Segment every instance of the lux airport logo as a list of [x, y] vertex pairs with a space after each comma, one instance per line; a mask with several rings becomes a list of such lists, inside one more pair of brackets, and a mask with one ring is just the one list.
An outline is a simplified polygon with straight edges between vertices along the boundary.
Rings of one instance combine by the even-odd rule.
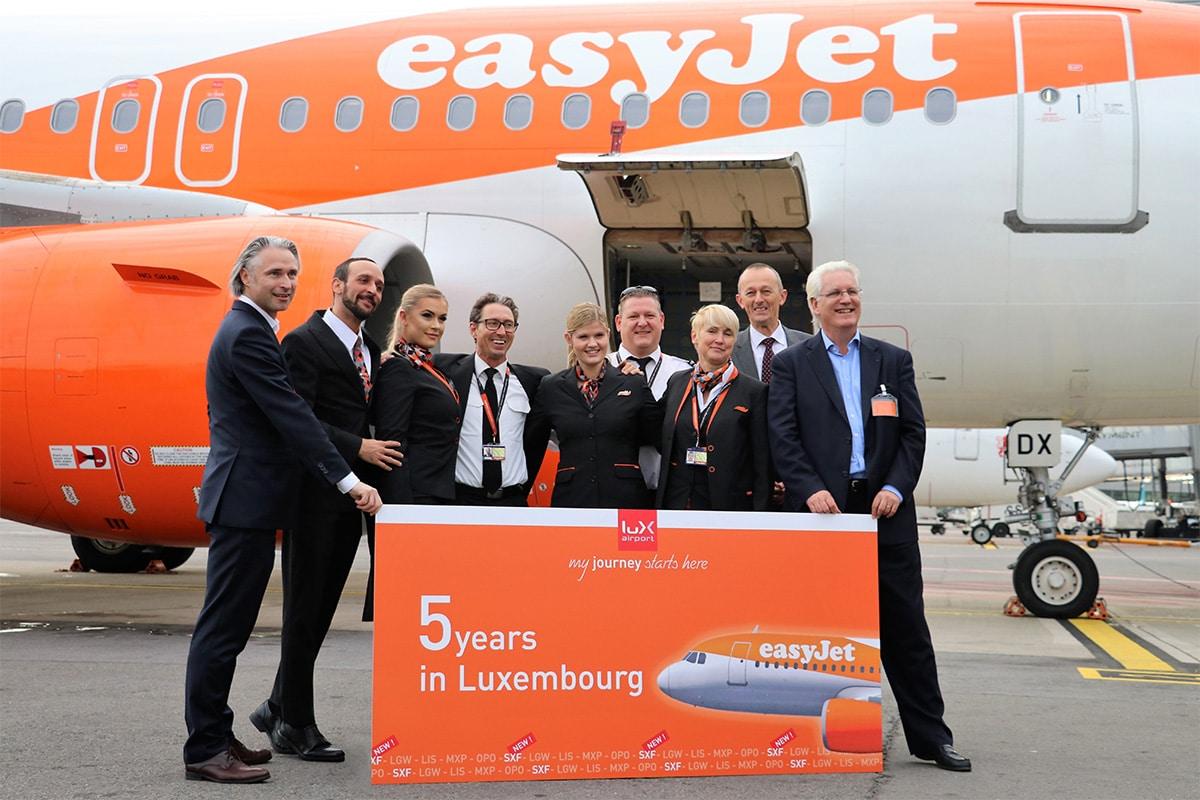
[[618, 522], [617, 529], [618, 537], [617, 550], [651, 551], [657, 551], [658, 547], [657, 534], [657, 514], [655, 510], [633, 509], [623, 509], [618, 512]]

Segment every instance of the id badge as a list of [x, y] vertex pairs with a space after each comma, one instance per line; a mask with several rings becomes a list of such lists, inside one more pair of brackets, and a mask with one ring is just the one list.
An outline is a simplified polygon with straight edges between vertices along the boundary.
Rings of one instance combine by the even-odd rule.
[[880, 392], [871, 398], [871, 408], [872, 416], [879, 417], [898, 417], [898, 399], [894, 396], [887, 392], [886, 385], [880, 385]]
[[689, 447], [686, 452], [686, 464], [698, 466], [706, 466], [708, 453], [705, 447]]
[[482, 449], [483, 461], [496, 461], [501, 462], [505, 460], [505, 446], [500, 444], [483, 444]]

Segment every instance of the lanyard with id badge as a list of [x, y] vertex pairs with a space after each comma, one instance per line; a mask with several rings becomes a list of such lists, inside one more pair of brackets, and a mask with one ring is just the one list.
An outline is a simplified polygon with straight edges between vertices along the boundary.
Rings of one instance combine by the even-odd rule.
[[887, 417], [898, 418], [898, 399], [888, 392], [885, 384], [880, 384], [880, 392], [871, 398], [871, 412], [873, 417]]
[[504, 462], [506, 455], [506, 449], [504, 445], [499, 443], [499, 437], [498, 418], [503, 407], [509, 388], [511, 370], [506, 368], [505, 377], [500, 395], [499, 394], [496, 411], [492, 411], [484, 386], [479, 380], [478, 375], [474, 376], [484, 410], [485, 417], [490, 428], [492, 436], [492, 442], [482, 444], [482, 457], [484, 461]]
[[685, 456], [685, 464], [695, 466], [707, 466], [708, 448], [700, 445], [700, 433], [703, 429], [706, 440], [716, 415], [727, 394], [727, 391], [738, 374], [737, 368], [731, 364], [729, 380], [713, 390], [717, 393], [710, 398], [703, 412], [699, 411], [698, 394], [695, 379], [689, 381], [689, 386], [675, 414], [675, 423], [678, 424], [678, 418], [684, 404], [690, 396], [693, 426], [696, 434], [694, 446], [687, 448]]

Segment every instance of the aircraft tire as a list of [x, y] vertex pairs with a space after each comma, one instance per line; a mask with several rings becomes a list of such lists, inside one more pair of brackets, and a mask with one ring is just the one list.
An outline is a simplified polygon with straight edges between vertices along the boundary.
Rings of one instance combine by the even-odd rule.
[[1093, 560], [1086, 551], [1072, 543], [1059, 540], [1050, 540], [1035, 543], [1026, 548], [1018, 558], [1013, 575], [1014, 588], [1018, 597], [1027, 610], [1035, 616], [1064, 619], [1079, 616], [1092, 607], [1099, 588], [1098, 572]]
[[160, 547], [157, 553], [157, 556], [168, 570], [173, 570], [181, 566], [191, 557], [194, 552], [195, 548], [175, 547]]
[[71, 540], [73, 549], [83, 566], [93, 571], [107, 573], [129, 573], [144, 570], [149, 563], [152, 557], [144, 545], [108, 540], [101, 540], [72, 535]]
[[992, 527], [992, 537], [1001, 538], [1009, 537], [1011, 534], [1010, 528], [1008, 524], [1002, 521], [995, 523]]
[[991, 539], [993, 535], [993, 530], [983, 523], [979, 523], [971, 528], [969, 534], [972, 541], [981, 546], [987, 544]]

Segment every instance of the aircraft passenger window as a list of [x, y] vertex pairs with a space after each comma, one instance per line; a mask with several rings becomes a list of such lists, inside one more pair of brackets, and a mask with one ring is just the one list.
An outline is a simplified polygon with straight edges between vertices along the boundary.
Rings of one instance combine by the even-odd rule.
[[769, 115], [769, 98], [766, 93], [759, 91], [750, 91], [742, 96], [739, 109], [739, 117], [742, 123], [748, 127], [759, 127], [766, 123]]
[[52, 131], [59, 133], [68, 133], [73, 130], [77, 123], [79, 106], [76, 100], [70, 99], [65, 99], [58, 102], [52, 110], [50, 122]]
[[7, 133], [12, 133], [17, 131], [22, 125], [25, 108], [24, 101], [13, 99], [4, 102], [0, 107], [0, 132]]
[[564, 127], [574, 130], [581, 129], [588, 124], [590, 117], [590, 98], [583, 94], [572, 94], [564, 99], [562, 109], [562, 120]]
[[134, 130], [137, 126], [140, 113], [140, 104], [138, 100], [126, 98], [120, 101], [115, 105], [112, 113], [111, 126], [114, 131], [121, 134], [126, 134]]
[[925, 115], [928, 121], [935, 124], [947, 124], [954, 119], [956, 112], [956, 98], [954, 92], [947, 88], [933, 88], [926, 94], [924, 107]]
[[800, 667], [799, 663], [797, 662], [792, 662], [792, 669], [799, 669]]
[[513, 130], [523, 130], [531, 123], [533, 106], [532, 98], [527, 95], [513, 95], [506, 103], [504, 113], [504, 122], [507, 127]]
[[825, 124], [831, 117], [831, 98], [828, 92], [821, 90], [812, 90], [805, 93], [801, 100], [801, 119], [805, 124], [814, 126]]
[[363, 102], [359, 97], [344, 97], [339, 101], [335, 111], [335, 127], [341, 132], [351, 132], [357, 129], [362, 122]]
[[395, 99], [391, 110], [390, 123], [393, 129], [400, 132], [410, 131], [416, 126], [419, 115], [419, 102], [417, 98], [412, 96], [403, 96]]
[[827, 664], [822, 664], [821, 667], [821, 671], [827, 671]]
[[197, 126], [202, 133], [213, 133], [219, 130], [224, 122], [226, 110], [225, 100], [219, 98], [210, 98], [201, 103], [197, 116]]
[[697, 663], [702, 665], [706, 663], [706, 654], [700, 651], [697, 655]]
[[649, 98], [643, 93], [633, 93], [625, 97], [622, 101], [620, 118], [626, 122], [629, 128], [639, 128], [645, 125], [649, 116]]
[[891, 93], [884, 89], [871, 89], [863, 96], [862, 117], [869, 123], [878, 125], [887, 123], [891, 119], [893, 110], [893, 102]]
[[282, 102], [280, 114], [280, 128], [286, 132], [297, 132], [304, 128], [307, 122], [308, 104], [306, 99], [299, 97], [293, 97]]
[[689, 92], [682, 97], [680, 104], [680, 121], [684, 126], [692, 128], [701, 127], [708, 121], [709, 111], [709, 97], [702, 92]]
[[872, 666], [869, 668], [869, 672], [873, 674], [875, 672], [875, 668], [876, 667]]
[[464, 95], [454, 97], [449, 103], [447, 110], [447, 125], [452, 129], [458, 131], [468, 129], [474, 122], [476, 107], [474, 98]]

